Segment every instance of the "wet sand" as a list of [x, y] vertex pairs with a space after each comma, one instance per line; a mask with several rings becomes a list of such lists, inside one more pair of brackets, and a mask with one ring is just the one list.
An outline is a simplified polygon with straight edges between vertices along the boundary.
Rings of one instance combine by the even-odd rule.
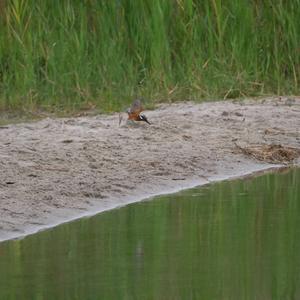
[[[207, 102], [202, 104], [186, 103], [168, 104], [160, 105], [156, 110], [144, 112], [152, 125], [144, 123], [119, 125], [119, 114], [72, 118], [46, 118], [41, 121], [0, 127], [0, 240], [18, 237], [77, 218], [90, 215], [160, 194], [174, 192], [181, 189], [248, 174], [269, 168], [283, 166], [278, 162], [271, 163], [259, 160], [242, 152], [239, 147], [247, 147], [253, 145], [268, 145], [275, 144], [300, 149], [300, 97], [295, 97], [270, 98], [240, 101]], [[289, 163], [300, 166], [299, 157]]]

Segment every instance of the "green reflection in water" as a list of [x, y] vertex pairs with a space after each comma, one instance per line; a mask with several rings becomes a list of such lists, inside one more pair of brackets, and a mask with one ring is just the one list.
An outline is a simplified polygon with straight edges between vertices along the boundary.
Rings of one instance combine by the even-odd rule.
[[254, 299], [300, 299], [300, 170], [291, 170], [284, 174], [269, 174], [250, 179], [219, 183], [208, 186], [157, 198], [151, 201], [138, 203], [116, 210], [110, 211], [88, 219], [84, 219], [33, 235], [22, 240], [3, 242], [0, 246], [0, 299]]

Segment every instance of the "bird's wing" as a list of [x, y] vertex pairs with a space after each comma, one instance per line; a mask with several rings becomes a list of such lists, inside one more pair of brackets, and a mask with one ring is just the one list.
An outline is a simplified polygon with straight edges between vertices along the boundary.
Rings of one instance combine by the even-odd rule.
[[121, 113], [119, 113], [119, 126], [120, 126], [123, 119], [123, 117]]
[[130, 108], [128, 110], [128, 114], [137, 115], [138, 115], [143, 111], [143, 107], [141, 101], [138, 99], [136, 99], [132, 104]]

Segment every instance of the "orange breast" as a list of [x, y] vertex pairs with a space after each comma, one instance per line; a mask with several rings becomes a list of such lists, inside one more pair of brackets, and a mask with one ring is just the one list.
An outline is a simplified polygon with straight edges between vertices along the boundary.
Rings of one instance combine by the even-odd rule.
[[133, 113], [129, 113], [128, 116], [128, 120], [135, 120], [136, 121], [140, 119], [139, 116], [139, 114]]

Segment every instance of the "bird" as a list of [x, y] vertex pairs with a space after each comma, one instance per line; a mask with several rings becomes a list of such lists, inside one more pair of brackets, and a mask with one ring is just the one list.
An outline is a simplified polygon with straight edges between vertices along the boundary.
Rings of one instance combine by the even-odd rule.
[[[126, 112], [127, 112], [128, 116], [128, 120], [137, 121], [143, 121], [151, 125], [147, 118], [143, 113], [142, 115], [143, 107], [140, 99], [135, 99], [137, 100], [134, 100], [130, 108], [128, 108]], [[119, 118], [119, 126], [120, 124], [122, 120], [123, 119]]]

